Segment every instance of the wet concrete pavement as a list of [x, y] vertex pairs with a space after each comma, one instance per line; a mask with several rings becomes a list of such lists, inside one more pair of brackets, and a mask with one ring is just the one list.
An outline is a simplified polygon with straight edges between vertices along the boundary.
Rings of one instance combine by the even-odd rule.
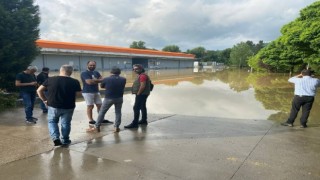
[[[68, 148], [62, 147], [54, 147], [49, 137], [46, 117], [39, 109], [35, 109], [34, 116], [39, 118], [37, 125], [25, 125], [24, 120], [24, 113], [22, 107], [0, 114], [0, 179], [42, 179], [113, 179], [117, 180], [146, 179], [238, 179], [294, 179], [308, 179], [312, 180], [320, 179], [320, 127], [316, 124], [312, 124], [306, 129], [283, 127], [273, 121], [261, 120], [231, 119], [223, 118], [186, 116], [170, 114], [149, 114], [149, 126], [141, 126], [136, 130], [124, 130], [122, 126], [129, 123], [132, 117], [132, 113], [124, 113], [120, 133], [114, 134], [112, 125], [103, 125], [101, 133], [86, 133], [85, 129], [88, 127], [85, 111], [76, 108], [72, 124], [71, 137], [72, 143]], [[106, 119], [114, 120], [114, 110], [112, 109], [107, 114]]]

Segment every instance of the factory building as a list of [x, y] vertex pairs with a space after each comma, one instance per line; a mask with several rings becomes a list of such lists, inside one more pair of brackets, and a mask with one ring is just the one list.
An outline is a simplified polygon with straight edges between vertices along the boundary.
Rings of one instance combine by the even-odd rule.
[[41, 49], [40, 55], [36, 57], [32, 64], [37, 66], [39, 68], [48, 67], [52, 70], [58, 70], [62, 64], [67, 64], [72, 65], [76, 71], [82, 71], [86, 69], [87, 61], [91, 60], [96, 61], [97, 65], [96, 70], [102, 70], [110, 69], [114, 66], [117, 66], [122, 69], [131, 69], [133, 64], [142, 64], [145, 68], [152, 69], [173, 69], [192, 68], [195, 60], [195, 56], [191, 54], [168, 52], [153, 50], [137, 49], [118, 47], [76, 43], [41, 40], [37, 40], [36, 43]]

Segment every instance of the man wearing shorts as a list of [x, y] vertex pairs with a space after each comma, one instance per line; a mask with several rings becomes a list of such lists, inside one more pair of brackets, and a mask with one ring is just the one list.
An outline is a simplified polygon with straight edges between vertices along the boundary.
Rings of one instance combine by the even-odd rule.
[[[89, 125], [93, 125], [96, 123], [93, 118], [92, 112], [95, 104], [98, 112], [99, 112], [102, 102], [98, 86], [99, 83], [102, 82], [102, 78], [101, 74], [97, 71], [95, 71], [96, 66], [96, 62], [94, 61], [88, 61], [87, 64], [87, 70], [81, 73], [81, 78], [83, 85], [83, 87], [82, 94], [86, 102], [87, 106], [87, 114], [89, 121]], [[113, 123], [107, 120], [105, 120], [101, 123]]]

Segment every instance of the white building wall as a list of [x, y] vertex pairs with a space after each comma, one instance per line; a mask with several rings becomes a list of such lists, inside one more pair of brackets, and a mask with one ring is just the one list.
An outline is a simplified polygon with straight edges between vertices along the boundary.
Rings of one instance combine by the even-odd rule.
[[160, 62], [160, 68], [167, 68], [165, 69], [170, 68], [179, 68], [179, 60], [172, 60], [166, 59], [162, 59]]
[[56, 55], [46, 54], [38, 57], [36, 59], [33, 63], [33, 64], [38, 66], [39, 69], [42, 69], [43, 66], [48, 67], [52, 70], [58, 70], [60, 69], [61, 65], [68, 64], [73, 66], [75, 70], [76, 69], [79, 69], [79, 56], [66, 56]]
[[103, 57], [103, 69], [110, 69], [115, 66], [119, 67], [121, 69], [131, 69], [132, 60], [131, 58], [115, 57]]
[[[74, 65], [73, 66], [76, 71], [84, 71], [87, 67], [87, 62], [90, 60], [96, 61], [97, 65], [97, 70], [108, 70], [115, 66], [119, 67], [121, 69], [132, 69], [132, 57], [108, 57], [84, 55], [76, 55], [54, 54], [43, 54], [36, 57], [32, 64], [32, 65], [36, 65], [40, 70], [43, 67], [49, 67], [52, 71], [60, 69], [61, 65], [66, 64]], [[194, 60], [190, 59], [176, 59], [154, 58], [148, 58], [148, 66], [150, 69], [157, 68], [157, 69], [172, 68], [178, 69], [179, 68], [192, 68]]]
[[195, 61], [187, 60], [180, 60], [180, 68], [193, 68], [193, 62]]

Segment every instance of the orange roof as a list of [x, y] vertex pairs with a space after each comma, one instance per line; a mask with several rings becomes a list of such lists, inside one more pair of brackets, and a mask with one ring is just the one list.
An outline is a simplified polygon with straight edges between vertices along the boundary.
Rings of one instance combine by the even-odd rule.
[[47, 48], [64, 49], [81, 50], [94, 51], [107, 52], [122, 53], [139, 54], [150, 55], [167, 56], [171, 56], [187, 58], [194, 58], [196, 57], [192, 54], [180, 53], [172, 52], [168, 52], [152, 50], [136, 49], [131, 48], [127, 48], [111, 46], [94, 45], [90, 44], [84, 44], [67, 42], [63, 42], [44, 40], [37, 40], [36, 43], [40, 48]]

